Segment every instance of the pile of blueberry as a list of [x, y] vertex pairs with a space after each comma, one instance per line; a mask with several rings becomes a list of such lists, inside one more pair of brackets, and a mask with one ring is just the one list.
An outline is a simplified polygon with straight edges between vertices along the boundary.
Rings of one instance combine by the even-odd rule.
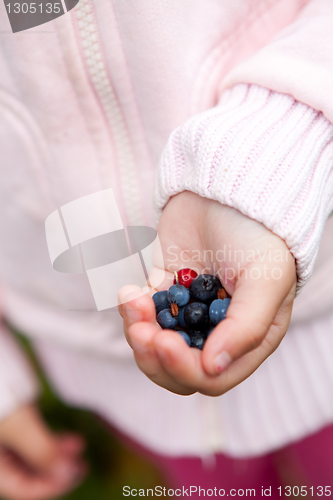
[[190, 269], [181, 269], [175, 276], [174, 284], [167, 290], [158, 292], [153, 295], [157, 317], [157, 321], [163, 329], [173, 329], [181, 335], [190, 347], [194, 347], [202, 349], [208, 336], [219, 322], [225, 319], [230, 300], [220, 281], [216, 276], [208, 274], [197, 275], [196, 272]]

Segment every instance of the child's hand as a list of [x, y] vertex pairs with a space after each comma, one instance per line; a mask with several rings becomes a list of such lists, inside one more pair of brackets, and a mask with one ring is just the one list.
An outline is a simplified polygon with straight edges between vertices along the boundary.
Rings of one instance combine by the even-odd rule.
[[[296, 285], [296, 274], [294, 260], [284, 242], [259, 223], [252, 220], [235, 210], [189, 192], [184, 192], [172, 198], [163, 211], [158, 230], [164, 255], [167, 278], [158, 290], [167, 289], [173, 282], [173, 271], [185, 267], [194, 269], [200, 273], [218, 273], [225, 287], [232, 298], [226, 318], [219, 324], [208, 338], [202, 352], [194, 348], [189, 348], [178, 333], [170, 330], [162, 330], [157, 323], [153, 301], [147, 294], [118, 307], [123, 317], [126, 337], [133, 350], [138, 366], [151, 380], [173, 392], [186, 395], [197, 392], [209, 395], [221, 395], [248, 377], [278, 346], [287, 330], [291, 315]], [[130, 299], [131, 286], [121, 290], [122, 301]]]
[[80, 457], [83, 450], [84, 444], [80, 437], [72, 434], [56, 436], [47, 428], [36, 408], [32, 406], [24, 406], [0, 422], [0, 498], [11, 500], [45, 500], [61, 496], [79, 484], [82, 480], [86, 473], [87, 467]]

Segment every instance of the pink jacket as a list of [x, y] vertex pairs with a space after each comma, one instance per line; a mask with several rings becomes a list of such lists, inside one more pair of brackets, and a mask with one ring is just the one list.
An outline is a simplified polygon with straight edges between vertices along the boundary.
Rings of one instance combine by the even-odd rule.
[[[313, 277], [296, 301], [292, 326], [280, 348], [251, 378], [221, 398], [210, 399], [197, 394], [185, 399], [156, 387], [138, 371], [123, 335], [120, 318], [114, 310], [96, 313], [86, 276], [62, 274], [52, 270], [45, 241], [44, 223], [49, 214], [65, 203], [112, 186], [124, 221], [130, 224], [154, 224], [153, 192], [155, 171], [155, 205], [160, 211], [171, 196], [186, 189], [234, 207], [262, 223], [285, 240], [296, 259], [300, 290], [312, 273], [324, 226], [333, 208], [333, 4], [331, 0], [232, 0], [105, 1], [82, 0], [70, 13], [44, 25], [12, 35], [4, 6], [0, 2], [0, 146], [1, 150], [0, 219], [0, 262], [1, 302], [4, 318], [31, 338], [47, 372], [61, 396], [70, 403], [94, 409], [136, 439], [158, 451], [173, 454], [204, 454], [221, 451], [235, 455], [259, 454], [306, 435], [333, 420], [333, 375], [329, 353], [333, 351], [333, 284], [327, 277], [333, 269], [332, 218], [328, 220]], [[0, 418], [36, 396], [38, 385], [4, 326], [0, 332]]]

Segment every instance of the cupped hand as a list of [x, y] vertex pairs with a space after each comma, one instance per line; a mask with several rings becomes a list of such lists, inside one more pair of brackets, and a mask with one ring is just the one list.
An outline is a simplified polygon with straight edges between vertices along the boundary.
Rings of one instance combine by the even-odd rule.
[[[284, 241], [260, 224], [231, 208], [189, 192], [184, 192], [170, 199], [163, 212], [157, 229], [163, 252], [166, 277], [157, 290], [168, 289], [173, 282], [174, 272], [182, 268], [191, 268], [200, 273], [217, 274], [232, 298], [225, 320], [218, 324], [206, 341], [203, 351], [189, 347], [177, 332], [170, 330], [162, 330], [156, 322], [155, 306], [152, 298], [136, 287], [124, 287], [120, 292], [122, 305], [118, 307], [124, 320], [125, 335], [132, 349], [139, 368], [155, 383], [175, 393], [187, 395], [197, 392], [214, 396], [221, 395], [241, 382], [254, 372], [267, 357], [278, 347], [288, 328], [296, 289], [296, 277], [295, 262]], [[152, 277], [161, 270], [156, 268], [152, 273]]]
[[87, 467], [81, 457], [84, 446], [82, 438], [74, 434], [55, 435], [48, 429], [36, 407], [29, 405], [20, 408], [0, 422], [0, 498], [8, 500], [45, 500], [61, 496], [78, 485], [86, 475]]

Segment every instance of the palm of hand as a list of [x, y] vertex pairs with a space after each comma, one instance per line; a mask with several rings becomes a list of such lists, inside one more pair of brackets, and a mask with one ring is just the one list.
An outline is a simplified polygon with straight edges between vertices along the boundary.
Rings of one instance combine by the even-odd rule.
[[[167, 289], [173, 283], [174, 271], [186, 266], [200, 273], [218, 274], [232, 299], [226, 319], [218, 325], [207, 340], [203, 351], [189, 348], [176, 332], [160, 329], [156, 322], [153, 300], [146, 296], [137, 299], [121, 307], [127, 339], [133, 348], [136, 361], [140, 369], [156, 383], [174, 392], [181, 394], [201, 393], [211, 395], [221, 395], [245, 379], [277, 348], [288, 328], [295, 293], [296, 277], [294, 261], [284, 242], [260, 224], [230, 208], [185, 191], [171, 199], [163, 211], [158, 230], [164, 256], [166, 279], [157, 289]], [[127, 315], [135, 309], [136, 317]]]

